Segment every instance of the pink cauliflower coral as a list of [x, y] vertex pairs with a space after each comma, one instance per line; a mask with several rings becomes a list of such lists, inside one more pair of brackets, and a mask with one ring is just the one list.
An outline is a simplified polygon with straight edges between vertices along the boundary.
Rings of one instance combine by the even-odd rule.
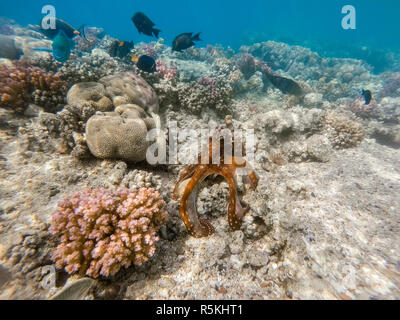
[[140, 265], [147, 261], [155, 252], [155, 244], [159, 239], [157, 233], [160, 227], [167, 219], [167, 213], [163, 208], [165, 203], [160, 194], [152, 188], [140, 188], [136, 193], [126, 189], [118, 189], [114, 191], [103, 189], [86, 190], [82, 192], [74, 194], [58, 204], [58, 209], [51, 218], [51, 233], [60, 236], [61, 241], [52, 257], [58, 268], [64, 268], [69, 273], [76, 273], [85, 274], [94, 278], [100, 276], [111, 276], [118, 272], [122, 266], [128, 268], [131, 264]]
[[175, 67], [167, 67], [165, 63], [160, 60], [157, 60], [156, 63], [156, 69], [161, 78], [171, 81], [172, 80], [176, 77], [178, 73], [178, 69]]

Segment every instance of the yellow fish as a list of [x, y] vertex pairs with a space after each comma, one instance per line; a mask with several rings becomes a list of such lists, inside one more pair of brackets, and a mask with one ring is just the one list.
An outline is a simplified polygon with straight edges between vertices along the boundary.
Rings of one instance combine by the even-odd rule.
[[137, 63], [139, 59], [137, 56], [138, 55], [133, 54], [132, 53], [131, 60], [133, 63]]

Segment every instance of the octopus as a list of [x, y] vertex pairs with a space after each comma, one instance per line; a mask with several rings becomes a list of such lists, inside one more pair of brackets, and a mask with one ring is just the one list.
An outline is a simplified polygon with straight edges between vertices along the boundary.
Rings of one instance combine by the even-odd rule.
[[[250, 206], [239, 198], [237, 179], [238, 174], [237, 169], [241, 168], [246, 170], [246, 175], [242, 176], [245, 183], [249, 184], [252, 189], [256, 189], [258, 182], [258, 178], [255, 172], [247, 161], [242, 157], [234, 157], [231, 152], [227, 153], [224, 147], [225, 139], [216, 139], [214, 135], [214, 139], [210, 137], [208, 145], [198, 156], [197, 164], [187, 166], [182, 169], [177, 180], [173, 194], [173, 199], [178, 200], [180, 196], [181, 198], [179, 211], [182, 219], [190, 235], [197, 238], [209, 236], [213, 234], [215, 230], [209, 221], [203, 219], [198, 216], [196, 205], [197, 197], [201, 182], [209, 176], [214, 174], [222, 176], [227, 182], [229, 186], [228, 220], [230, 227], [234, 230], [239, 230], [242, 224], [242, 220], [245, 214], [249, 210]], [[229, 158], [232, 161], [224, 161]], [[234, 147], [232, 141], [232, 151]], [[203, 160], [208, 158], [208, 162]], [[213, 161], [213, 159], [218, 159], [218, 161]]]

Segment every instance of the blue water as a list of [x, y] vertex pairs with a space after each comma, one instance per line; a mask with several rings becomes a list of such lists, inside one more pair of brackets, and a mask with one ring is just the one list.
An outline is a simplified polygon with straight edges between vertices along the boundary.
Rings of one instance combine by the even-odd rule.
[[[293, 44], [302, 44], [322, 51], [326, 47], [325, 53], [335, 55], [334, 48], [357, 46], [366, 46], [377, 50], [385, 49], [399, 52], [400, 48], [399, 34], [400, 26], [400, 1], [396, 0], [288, 0], [273, 1], [267, 0], [204, 0], [200, 1], [186, 0], [167, 1], [163, 0], [143, 1], [123, 0], [60, 0], [56, 1], [44, 0], [9, 0], [0, 2], [0, 15], [16, 20], [20, 25], [35, 24], [42, 18], [41, 9], [43, 5], [51, 4], [57, 9], [57, 16], [69, 22], [76, 27], [83, 25], [103, 27], [107, 33], [122, 40], [150, 41], [149, 37], [139, 35], [130, 19], [134, 12], [143, 11], [153, 20], [162, 31], [161, 36], [169, 44], [178, 33], [202, 31], [203, 47], [207, 44], [220, 44], [237, 48], [244, 44], [250, 44], [255, 41], [279, 40]], [[341, 8], [347, 4], [352, 4], [356, 9], [357, 30], [343, 30], [341, 26], [342, 17]], [[346, 49], [351, 57], [351, 50]]]

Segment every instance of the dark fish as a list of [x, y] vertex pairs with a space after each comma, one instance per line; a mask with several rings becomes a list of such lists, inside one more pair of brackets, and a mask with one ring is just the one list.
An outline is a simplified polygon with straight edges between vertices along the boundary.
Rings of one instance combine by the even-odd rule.
[[134, 44], [133, 41], [127, 42], [128, 41], [123, 41], [115, 40], [111, 45], [109, 52], [110, 56], [115, 57], [123, 58], [128, 55], [133, 48], [134, 48]]
[[153, 33], [156, 38], [160, 37], [159, 36], [159, 32], [160, 34], [161, 30], [152, 27], [156, 26], [155, 25], [145, 14], [141, 12], [136, 12], [132, 18], [131, 18], [139, 33], [142, 33], [149, 36], [153, 36]]
[[365, 104], [367, 105], [371, 102], [372, 98], [372, 92], [369, 90], [364, 90], [363, 88], [361, 95], [362, 93], [363, 98], [364, 96]]
[[156, 64], [155, 60], [152, 57], [145, 55], [140, 56], [137, 63], [137, 67], [141, 70], [149, 73], [153, 73], [156, 72]]
[[62, 30], [68, 38], [72, 39], [76, 36], [80, 36], [86, 40], [85, 30], [85, 26], [83, 25], [78, 29], [76, 29], [65, 21], [58, 18], [55, 18], [55, 29], [43, 29], [40, 21], [39, 26], [33, 26], [36, 30], [40, 32], [50, 39], [54, 39], [59, 33]]
[[52, 49], [53, 47], [53, 55], [56, 60], [61, 62], [65, 62], [69, 59], [71, 52], [75, 45], [75, 42], [71, 39], [67, 37], [63, 30], [60, 30], [58, 34], [53, 40]]
[[272, 73], [265, 73], [266, 76], [273, 85], [279, 89], [282, 93], [286, 94], [290, 94], [294, 95], [299, 96], [303, 94], [303, 90], [302, 89], [298, 83], [291, 79], [276, 75]]
[[194, 41], [202, 41], [199, 36], [200, 36], [200, 32], [193, 36], [192, 37], [193, 33], [189, 33], [184, 33], [179, 35], [174, 39], [173, 44], [172, 50], [177, 51], [181, 51], [186, 49], [195, 45]]

